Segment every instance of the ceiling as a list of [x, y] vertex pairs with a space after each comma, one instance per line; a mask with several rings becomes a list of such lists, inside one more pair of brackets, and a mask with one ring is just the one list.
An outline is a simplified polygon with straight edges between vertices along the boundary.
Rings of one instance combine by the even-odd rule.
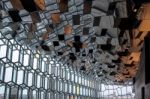
[[[141, 25], [137, 28], [131, 29], [130, 19], [128, 20], [130, 16], [128, 12], [127, 4], [126, 0], [62, 0], [6, 0], [0, 1], [1, 5], [0, 15], [1, 21], [0, 29], [5, 32], [5, 35], [8, 39], [13, 38], [17, 40], [21, 44], [29, 46], [31, 49], [36, 51], [41, 54], [45, 54], [49, 55], [54, 58], [71, 67], [81, 71], [88, 75], [91, 75], [101, 80], [108, 80], [122, 82], [126, 81], [134, 77], [138, 68], [139, 61], [140, 59], [141, 49], [143, 45], [143, 41], [148, 32], [147, 27], [143, 27], [142, 25], [150, 23], [150, 22], [143, 20]], [[149, 18], [149, 15], [142, 18]]]

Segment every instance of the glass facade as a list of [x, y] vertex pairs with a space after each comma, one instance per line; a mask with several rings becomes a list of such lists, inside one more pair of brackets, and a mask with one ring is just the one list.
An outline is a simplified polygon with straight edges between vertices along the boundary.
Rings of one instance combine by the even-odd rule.
[[100, 90], [100, 86], [99, 81], [91, 77], [89, 77], [78, 71], [69, 67], [69, 66], [65, 65], [54, 59], [53, 59], [48, 55], [43, 55], [38, 53], [38, 52], [30, 50], [30, 48], [18, 44], [15, 40], [6, 38], [1, 31], [0, 36], [0, 95], [1, 99], [71, 99], [77, 98], [85, 99], [89, 97], [92, 99], [98, 98], [97, 92]]
[[131, 85], [111, 85], [101, 84], [101, 90], [98, 94], [100, 98], [101, 97], [100, 99], [135, 99], [134, 96], [133, 89]]
[[2, 31], [0, 33], [0, 99], [108, 99], [112, 99], [112, 97], [115, 99], [133, 99], [134, 95], [132, 93], [132, 86], [124, 85], [109, 85], [101, 84], [99, 80], [86, 75], [79, 71], [71, 68], [65, 64], [63, 64], [57, 60], [53, 59], [48, 55], [44, 55], [39, 53], [40, 52], [33, 51], [29, 48], [25, 46], [23, 46], [19, 44], [13, 39], [9, 39], [5, 37]]

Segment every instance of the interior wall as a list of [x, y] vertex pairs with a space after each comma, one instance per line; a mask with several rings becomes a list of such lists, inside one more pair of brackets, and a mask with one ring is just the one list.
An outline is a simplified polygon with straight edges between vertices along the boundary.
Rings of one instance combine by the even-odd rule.
[[150, 72], [150, 67], [149, 62], [150, 64], [150, 59], [147, 59], [150, 57], [149, 53], [148, 53], [150, 49], [149, 50], [150, 42], [150, 37], [146, 37], [145, 40], [144, 49], [143, 47], [141, 58], [141, 62], [139, 68], [139, 70], [135, 79], [135, 85], [134, 83], [135, 91], [135, 99], [150, 99], [150, 93], [149, 95], [150, 91], [150, 83], [146, 83], [146, 80], [150, 78], [146, 78], [147, 73], [148, 74], [150, 74], [146, 72]]

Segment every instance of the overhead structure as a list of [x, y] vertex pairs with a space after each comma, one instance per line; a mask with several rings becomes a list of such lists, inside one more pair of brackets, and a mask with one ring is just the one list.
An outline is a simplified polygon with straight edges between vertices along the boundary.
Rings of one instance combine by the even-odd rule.
[[[134, 0], [69, 0], [2, 0], [0, 3], [0, 31], [2, 36], [9, 41], [14, 40], [18, 45], [27, 46], [23, 49], [28, 49], [32, 52], [39, 57], [44, 55], [52, 60], [56, 60], [67, 67], [83, 73], [83, 74], [97, 79], [102, 83], [113, 84], [111, 83], [119, 84], [123, 84], [131, 81], [133, 77], [135, 77], [140, 61], [141, 50], [143, 46], [144, 37], [150, 34], [150, 23], [149, 21], [150, 17], [149, 13], [150, 4], [145, 1], [139, 3]], [[31, 54], [28, 50], [25, 52], [21, 50], [19, 53], [24, 53]], [[0, 48], [4, 45], [0, 41]], [[0, 57], [2, 60], [6, 57]]]

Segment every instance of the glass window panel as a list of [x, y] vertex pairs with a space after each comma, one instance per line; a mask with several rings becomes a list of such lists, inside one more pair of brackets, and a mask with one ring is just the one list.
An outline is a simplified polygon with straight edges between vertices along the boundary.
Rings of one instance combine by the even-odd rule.
[[13, 51], [12, 58], [12, 62], [18, 62], [19, 56], [19, 51], [17, 50], [15, 51]]
[[13, 70], [13, 82], [17, 83], [16, 82], [17, 78], [17, 71], [15, 67]]
[[22, 90], [20, 86], [18, 89], [18, 99], [21, 99]]
[[51, 94], [51, 98], [49, 99], [56, 99], [54, 97], [54, 93], [52, 91]]
[[0, 80], [3, 80], [4, 70], [4, 65], [0, 63]]
[[5, 95], [5, 99], [10, 99], [10, 87], [7, 86], [6, 89]]
[[12, 79], [12, 74], [13, 70], [10, 66], [9, 68], [6, 68], [5, 73], [5, 82], [10, 82]]
[[80, 95], [83, 95], [82, 86], [80, 86]]
[[81, 94], [80, 93], [80, 86], [78, 84], [76, 88], [77, 92], [77, 95]]
[[63, 80], [62, 85], [62, 91], [65, 92], [65, 82]]
[[109, 90], [109, 95], [113, 95], [114, 93], [114, 91], [113, 90]]
[[32, 73], [28, 73], [28, 86], [32, 86], [33, 82], [33, 74]]
[[37, 58], [34, 58], [33, 63], [33, 69], [37, 69], [37, 65], [38, 61]]
[[132, 86], [127, 86], [127, 92], [132, 93]]
[[87, 79], [85, 79], [85, 86], [87, 86]]
[[75, 82], [74, 81], [74, 73], [75, 72], [71, 71], [71, 81]]
[[28, 99], [28, 90], [27, 89], [23, 89], [22, 94], [22, 99]]
[[70, 78], [70, 73], [68, 69], [67, 71], [67, 80], [71, 79]]
[[39, 75], [37, 75], [37, 88], [40, 88], [41, 76]]
[[122, 95], [126, 95], [127, 93], [127, 88], [126, 87], [122, 87], [121, 89], [122, 91]]
[[122, 92], [120, 88], [118, 88], [117, 91], [118, 95], [122, 95]]
[[109, 90], [112, 89], [113, 89], [113, 85], [108, 85]]
[[0, 95], [1, 99], [4, 99], [5, 88], [6, 87], [0, 84]]
[[60, 76], [60, 67], [57, 67], [57, 76]]
[[45, 93], [43, 92], [41, 92], [41, 99], [45, 99]]
[[66, 76], [66, 74], [65, 76], [66, 72], [64, 68], [63, 70], [63, 78], [67, 77]]
[[68, 90], [68, 85], [66, 81], [65, 83], [65, 92], [69, 91]]
[[55, 72], [54, 70], [54, 73], [56, 77], [58, 74], [58, 67], [54, 67]]
[[60, 77], [63, 78], [63, 70], [61, 66], [60, 71]]
[[88, 78], [87, 82], [87, 86], [90, 87], [90, 82]]
[[62, 88], [63, 84], [61, 80], [59, 84], [60, 88], [60, 91], [62, 91], [62, 90], [63, 86]]
[[54, 90], [58, 89], [57, 88], [57, 81], [55, 76], [54, 78]]
[[100, 85], [102, 86], [102, 91], [105, 91], [105, 85], [104, 84]]
[[82, 85], [84, 85], [84, 81], [85, 81], [84, 77], [82, 75]]
[[23, 82], [24, 74], [23, 76], [24, 71], [23, 70], [19, 70], [21, 71], [18, 71], [17, 78], [17, 84], [22, 84]]
[[72, 84], [70, 82], [69, 87], [69, 93], [72, 93]]
[[51, 89], [52, 81], [50, 76], [48, 79], [48, 88]]
[[17, 93], [18, 89], [16, 88], [11, 88], [11, 92], [10, 99], [17, 99], [17, 95], [18, 91]]
[[32, 93], [31, 99], [38, 99], [37, 95], [37, 91], [35, 90], [33, 90]]
[[90, 95], [89, 92], [89, 88], [86, 88], [86, 94], [87, 96]]
[[28, 66], [29, 62], [29, 55], [27, 54], [28, 55], [24, 55], [24, 63], [23, 61], [24, 66]]
[[51, 99], [51, 94], [52, 93], [48, 92], [47, 93], [46, 99]]
[[75, 75], [75, 81], [77, 84], [78, 81], [78, 77], [76, 73]]
[[45, 89], [49, 88], [48, 87], [48, 79], [49, 78], [45, 77]]
[[74, 83], [73, 88], [73, 94], [76, 94], [76, 87]]
[[78, 81], [79, 79], [79, 84], [81, 84], [81, 76], [77, 77], [79, 78]]
[[51, 64], [49, 64], [49, 74], [53, 73], [50, 71], [52, 71]]
[[51, 80], [51, 85], [53, 91], [55, 87], [55, 82], [53, 77]]
[[55, 69], [54, 65], [52, 65], [51, 70], [51, 74], [55, 74]]
[[7, 46], [6, 45], [2, 45], [1, 47], [0, 45], [0, 58], [6, 57], [7, 50]]

